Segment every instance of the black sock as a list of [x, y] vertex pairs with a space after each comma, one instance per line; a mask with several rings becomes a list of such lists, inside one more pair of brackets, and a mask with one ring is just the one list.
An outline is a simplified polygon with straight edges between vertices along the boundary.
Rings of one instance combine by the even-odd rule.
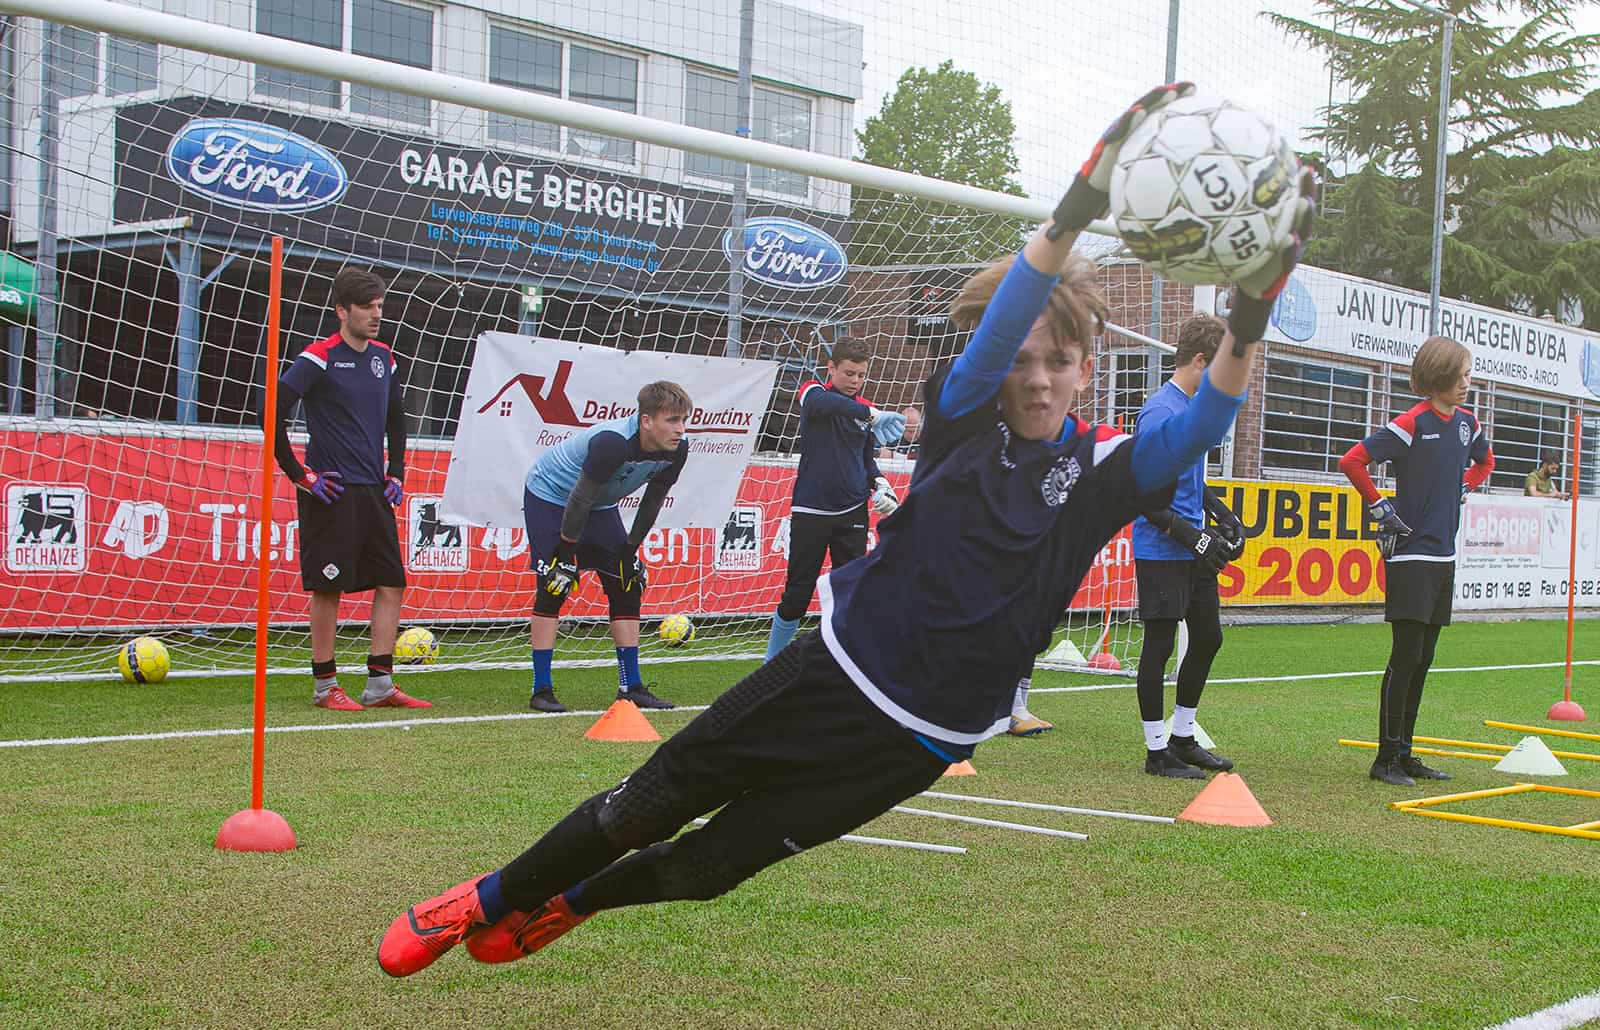
[[523, 853], [501, 869], [500, 888], [505, 902], [513, 909], [526, 912], [532, 911], [555, 894], [562, 893], [613, 862], [628, 850], [610, 842], [598, 828], [596, 814], [606, 794], [601, 794], [585, 801]]

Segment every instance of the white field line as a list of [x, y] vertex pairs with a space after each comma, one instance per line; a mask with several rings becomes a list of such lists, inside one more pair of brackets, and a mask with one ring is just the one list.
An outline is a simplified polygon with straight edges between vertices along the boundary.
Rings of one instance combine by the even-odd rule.
[[[402, 728], [434, 724], [454, 724], [588, 716], [596, 719], [604, 710], [564, 713], [509, 713], [474, 716], [434, 717], [361, 722], [356, 721], [309, 725], [267, 726], [266, 733], [287, 733]], [[0, 749], [249, 735], [253, 728], [242, 727], [83, 737], [0, 740]], [[1261, 677], [1212, 678], [1210, 684], [1290, 682], [1333, 679], [1382, 677], [1382, 670]], [[1430, 675], [1565, 667], [1565, 662], [1546, 662], [1471, 667], [1437, 667], [1430, 670]], [[1113, 689], [1133, 689], [1136, 685], [1131, 679], [1112, 682], [1064, 687], [1033, 687], [1032, 694], [1083, 692]], [[708, 706], [680, 706], [676, 711], [699, 711]], [[1600, 660], [1584, 660], [1572, 664], [1588, 666], [1600, 665]]]
[[1600, 1017], [1600, 990], [1497, 1025], [1488, 1030], [1569, 1030]]

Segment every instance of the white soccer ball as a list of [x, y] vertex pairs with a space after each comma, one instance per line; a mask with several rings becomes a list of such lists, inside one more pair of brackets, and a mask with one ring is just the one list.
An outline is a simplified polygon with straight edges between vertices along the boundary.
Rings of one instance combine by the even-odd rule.
[[1168, 279], [1191, 284], [1230, 283], [1261, 268], [1272, 255], [1267, 246], [1275, 223], [1298, 198], [1297, 161], [1289, 143], [1266, 118], [1221, 97], [1196, 96], [1175, 101], [1146, 120], [1123, 145], [1109, 182], [1110, 217], [1129, 252]]

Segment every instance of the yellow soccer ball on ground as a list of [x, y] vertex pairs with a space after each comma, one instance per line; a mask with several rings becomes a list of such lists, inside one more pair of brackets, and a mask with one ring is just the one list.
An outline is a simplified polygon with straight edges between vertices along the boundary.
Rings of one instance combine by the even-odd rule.
[[695, 627], [689, 618], [682, 614], [674, 614], [662, 619], [658, 631], [659, 639], [668, 647], [682, 647], [695, 639]]
[[395, 660], [403, 664], [431, 664], [437, 659], [439, 652], [439, 645], [431, 631], [423, 627], [409, 627], [399, 634], [395, 644], [394, 655]]
[[140, 637], [126, 643], [119, 650], [117, 660], [118, 667], [124, 680], [131, 683], [155, 683], [163, 681], [170, 671], [170, 656], [163, 643], [154, 637]]

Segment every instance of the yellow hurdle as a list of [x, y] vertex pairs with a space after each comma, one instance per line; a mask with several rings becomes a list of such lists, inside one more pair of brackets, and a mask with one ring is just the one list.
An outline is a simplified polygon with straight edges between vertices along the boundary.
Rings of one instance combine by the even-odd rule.
[[[1500, 755], [1444, 750], [1423, 746], [1414, 746], [1412, 750], [1416, 753], [1445, 757], [1455, 757], [1489, 761], [1499, 761]], [[1377, 749], [1379, 745], [1375, 742], [1344, 739], [1340, 739], [1337, 743], [1346, 746], [1369, 749]]]
[[[1433, 744], [1441, 744], [1476, 748], [1503, 753], [1508, 753], [1514, 749], [1512, 746], [1423, 736], [1419, 735], [1413, 737], [1415, 741]], [[1552, 754], [1559, 758], [1565, 758], [1600, 762], [1600, 754], [1580, 753], [1552, 750]]]
[[1518, 724], [1488, 720], [1483, 720], [1486, 726], [1528, 733], [1557, 736], [1593, 741], [1600, 741], [1600, 734], [1588, 733]]
[[1432, 818], [1600, 841], [1600, 819], [1565, 827], [1525, 821], [1477, 816], [1463, 813], [1430, 810], [1432, 806], [1458, 801], [1532, 792], [1554, 793], [1593, 798], [1600, 798], [1600, 791], [1526, 783], [1520, 783], [1509, 786], [1390, 803], [1391, 807], [1399, 811]]

